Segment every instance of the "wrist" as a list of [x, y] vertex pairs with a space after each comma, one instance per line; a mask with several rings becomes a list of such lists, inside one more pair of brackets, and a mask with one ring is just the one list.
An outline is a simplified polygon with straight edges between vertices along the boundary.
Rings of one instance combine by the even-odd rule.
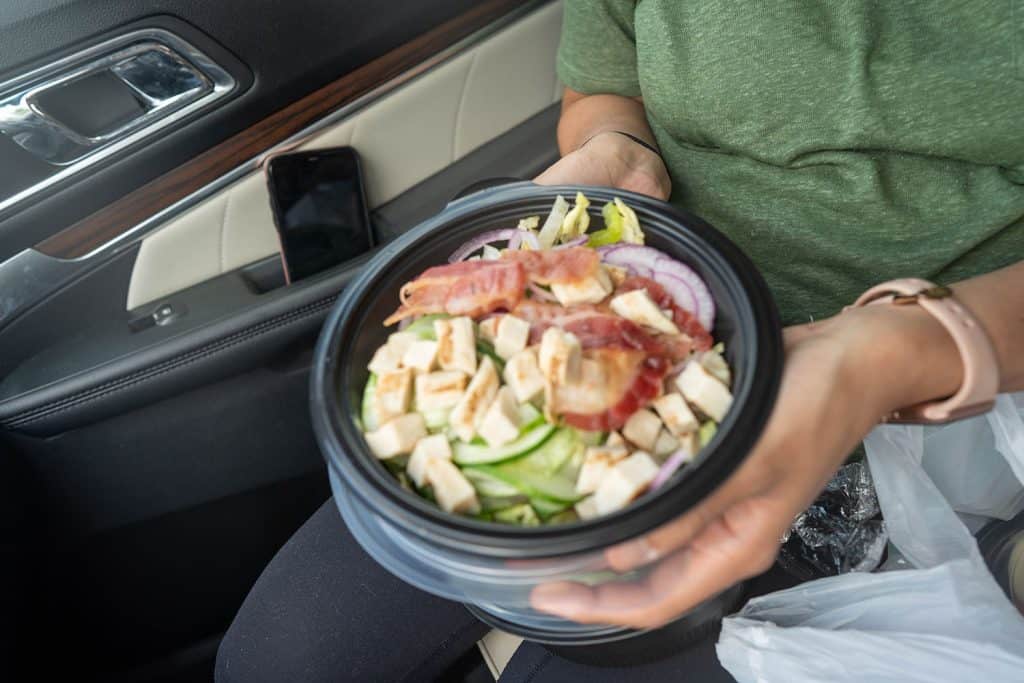
[[898, 409], [924, 402], [944, 398], [955, 393], [963, 380], [962, 360], [950, 334], [931, 314], [917, 306], [873, 306], [846, 311], [841, 315], [853, 329], [848, 360], [852, 374], [858, 377], [860, 390], [868, 403], [877, 413], [877, 419]]
[[599, 128], [596, 132], [592, 133], [578, 149], [584, 148], [612, 161], [620, 169], [620, 174], [624, 177], [639, 174], [646, 176], [653, 188], [652, 195], [666, 200], [671, 192], [671, 182], [666, 163], [652, 140], [636, 133], [611, 126]]

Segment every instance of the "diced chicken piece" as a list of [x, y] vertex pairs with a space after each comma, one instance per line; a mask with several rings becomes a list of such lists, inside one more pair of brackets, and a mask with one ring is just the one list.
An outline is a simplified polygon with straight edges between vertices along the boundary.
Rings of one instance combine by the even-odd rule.
[[403, 354], [399, 353], [397, 349], [389, 344], [386, 344], [377, 349], [368, 366], [369, 371], [379, 376], [381, 373], [397, 370], [401, 367]]
[[575, 511], [581, 520], [586, 520], [594, 518], [600, 515], [597, 509], [593, 494], [575, 504]]
[[682, 451], [686, 456], [683, 462], [690, 462], [696, 455], [700, 448], [699, 437], [696, 431], [680, 436], [677, 451]]
[[490, 245], [484, 245], [482, 249], [481, 258], [484, 260], [496, 260], [500, 259], [501, 251], [494, 247]]
[[652, 405], [672, 435], [677, 436], [697, 430], [699, 426], [699, 422], [681, 395], [674, 392], [661, 396], [653, 401]]
[[613, 290], [613, 285], [611, 279], [603, 266], [599, 266], [596, 274], [573, 282], [563, 283], [552, 283], [550, 287], [552, 293], [562, 306], [568, 306], [582, 304], [594, 304], [603, 301]]
[[638, 451], [619, 462], [606, 474], [598, 488], [593, 495], [595, 506], [599, 514], [606, 514], [622, 508], [648, 488], [660, 469], [648, 453], [642, 451]]
[[504, 315], [499, 320], [494, 341], [495, 351], [500, 358], [507, 360], [527, 347], [530, 331], [530, 324], [524, 320], [511, 315]]
[[721, 422], [731, 405], [732, 401], [732, 395], [728, 388], [699, 363], [690, 361], [676, 380], [677, 386], [685, 398], [702, 412], [717, 422]]
[[415, 378], [415, 395], [416, 409], [420, 411], [436, 410], [451, 407], [458, 403], [466, 388], [468, 378], [465, 373], [458, 371], [437, 371], [429, 373], [418, 374]]
[[403, 356], [411, 344], [421, 339], [414, 333], [400, 331], [391, 334], [388, 339], [387, 345], [391, 347], [398, 353], [400, 357]]
[[537, 353], [536, 349], [528, 348], [509, 358], [504, 369], [503, 376], [507, 385], [514, 393], [517, 401], [524, 403], [537, 398], [544, 391], [544, 377], [539, 368]]
[[489, 405], [493, 400], [499, 388], [499, 379], [493, 361], [488, 357], [484, 356], [476, 373], [471, 380], [465, 392], [453, 409], [449, 417], [449, 423], [456, 436], [463, 441], [470, 442], [476, 433], [476, 429]]
[[518, 436], [521, 416], [519, 406], [514, 393], [509, 387], [503, 387], [498, 390], [496, 397], [491, 403], [479, 425], [478, 431], [491, 447], [499, 447], [514, 440]]
[[538, 355], [538, 362], [540, 370], [548, 382], [562, 384], [574, 380], [579, 376], [582, 355], [579, 341], [575, 335], [564, 332], [556, 327], [550, 327], [543, 334]]
[[412, 386], [412, 370], [404, 367], [404, 369], [382, 372], [378, 377], [373, 399], [373, 409], [379, 425], [408, 412]]
[[406, 468], [406, 472], [418, 488], [423, 488], [427, 483], [427, 466], [431, 459], [451, 460], [453, 455], [448, 439], [442, 434], [435, 434], [421, 439], [417, 442], [411, 454]]
[[639, 409], [626, 422], [622, 429], [622, 435], [630, 442], [645, 451], [652, 451], [655, 445], [662, 427], [662, 422], [653, 412], [647, 409]]
[[611, 431], [608, 435], [604, 444], [609, 447], [622, 446], [627, 446], [627, 443], [623, 437], [616, 431]]
[[680, 441], [670, 432], [666, 429], [662, 429], [652, 451], [654, 456], [661, 459], [675, 452], [680, 447]]
[[435, 320], [434, 327], [438, 342], [438, 362], [443, 370], [458, 370], [472, 376], [477, 369], [476, 347], [472, 320], [467, 316]]
[[612, 311], [621, 316], [638, 324], [649, 327], [666, 334], [678, 334], [679, 330], [671, 318], [665, 315], [652, 300], [645, 289], [637, 289], [618, 295], [611, 300], [610, 305]]
[[587, 448], [576, 484], [576, 492], [581, 495], [587, 495], [596, 491], [603, 479], [615, 464], [629, 455], [628, 449], [623, 446], [601, 446]]
[[708, 372], [728, 387], [731, 382], [731, 372], [729, 367], [723, 356], [715, 350], [709, 350], [698, 354], [695, 357]]
[[436, 500], [441, 508], [450, 513], [475, 513], [479, 511], [479, 502], [474, 488], [458, 468], [451, 462], [445, 459], [431, 458], [426, 466], [426, 480], [431, 485]]
[[411, 368], [418, 372], [429, 372], [434, 369], [437, 360], [438, 352], [438, 343], [430, 340], [417, 340], [409, 345], [403, 356], [402, 362], [404, 367]]
[[422, 416], [417, 413], [407, 413], [385, 423], [376, 430], [363, 434], [373, 453], [380, 459], [386, 459], [399, 455], [410, 453], [421, 438], [427, 436], [427, 430]]
[[478, 333], [481, 339], [490, 343], [493, 345], [498, 333], [498, 327], [503, 315], [496, 315], [486, 319], [478, 324]]
[[614, 287], [616, 287], [626, 280], [629, 276], [629, 272], [626, 268], [618, 266], [604, 264], [604, 266]]

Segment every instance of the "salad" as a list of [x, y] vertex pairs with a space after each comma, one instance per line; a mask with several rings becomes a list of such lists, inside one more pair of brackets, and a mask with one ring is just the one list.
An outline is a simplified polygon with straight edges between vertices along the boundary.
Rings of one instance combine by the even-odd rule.
[[645, 244], [637, 214], [618, 198], [602, 207], [603, 227], [590, 231], [589, 199], [580, 192], [572, 205], [559, 195], [543, 224], [539, 216], [525, 217], [514, 227], [486, 232], [457, 249], [448, 264], [429, 268], [400, 289], [400, 306], [383, 324], [399, 326], [373, 355], [361, 404], [361, 426], [367, 444], [403, 486], [434, 502], [445, 511], [495, 522], [528, 526], [561, 523], [610, 514], [664, 484], [674, 472], [688, 464], [711, 438], [732, 404], [730, 368], [711, 335], [716, 308], [706, 285], [692, 269]]

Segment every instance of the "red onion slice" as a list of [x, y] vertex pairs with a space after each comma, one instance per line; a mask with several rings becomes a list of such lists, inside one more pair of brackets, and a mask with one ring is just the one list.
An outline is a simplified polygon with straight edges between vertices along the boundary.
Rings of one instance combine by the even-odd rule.
[[689, 461], [690, 456], [685, 450], [678, 450], [670, 456], [666, 460], [662, 465], [650, 486], [650, 490], [656, 490], [665, 484], [672, 475], [681, 467]]
[[[539, 248], [539, 243], [536, 236], [531, 232], [514, 228], [489, 231], [476, 236], [459, 247], [449, 258], [449, 263], [454, 263], [465, 260], [475, 252], [484, 246], [496, 242], [505, 241], [509, 243], [509, 248], [516, 249], [523, 240], [535, 249]], [[514, 239], [517, 242], [513, 245]]]
[[587, 235], [583, 235], [560, 245], [556, 246], [551, 249], [555, 250], [560, 250], [585, 245], [588, 239]]
[[608, 264], [625, 267], [635, 274], [653, 279], [664, 287], [680, 307], [695, 315], [704, 328], [709, 331], [713, 328], [715, 313], [714, 301], [706, 284], [694, 270], [654, 248], [636, 245], [619, 245], [598, 248], [603, 261]]

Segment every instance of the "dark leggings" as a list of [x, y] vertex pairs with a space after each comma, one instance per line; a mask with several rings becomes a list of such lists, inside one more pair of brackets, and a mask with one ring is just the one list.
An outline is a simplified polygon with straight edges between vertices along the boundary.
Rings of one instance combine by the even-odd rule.
[[[461, 605], [424, 593], [402, 582], [375, 563], [351, 537], [331, 499], [316, 512], [276, 555], [256, 582], [224, 638], [217, 656], [216, 679], [219, 683], [260, 682], [319, 683], [343, 681], [431, 681], [476, 644], [489, 628], [474, 619]], [[553, 656], [540, 646], [527, 643], [520, 647], [502, 676], [501, 682], [584, 681], [591, 683], [632, 680], [713, 682], [734, 680], [718, 665], [712, 637], [669, 659], [638, 667], [612, 669], [587, 667]]]

